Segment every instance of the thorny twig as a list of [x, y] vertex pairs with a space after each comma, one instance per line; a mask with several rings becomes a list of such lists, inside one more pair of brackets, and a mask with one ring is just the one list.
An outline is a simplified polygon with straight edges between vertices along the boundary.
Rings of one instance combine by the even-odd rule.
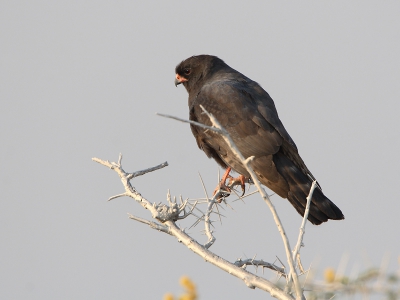
[[[150, 211], [153, 218], [161, 224], [146, 220], [129, 214], [129, 218], [148, 225], [152, 228], [172, 235], [194, 252], [213, 264], [225, 271], [243, 280], [248, 287], [253, 288], [259, 288], [268, 292], [275, 298], [288, 300], [293, 298], [271, 282], [265, 279], [255, 275], [227, 261], [208, 250], [206, 246], [201, 245], [176, 225], [175, 222], [192, 214], [197, 202], [191, 208], [187, 213], [185, 209], [189, 202], [188, 200], [184, 201], [180, 200], [180, 204], [178, 205], [175, 198], [173, 200], [168, 190], [167, 199], [169, 205], [161, 204], [151, 203], [140, 194], [130, 183], [130, 179], [135, 178], [130, 174], [138, 174], [142, 175], [157, 168], [161, 168], [167, 165], [166, 163], [160, 165], [156, 167], [133, 173], [127, 173], [123, 170], [121, 164], [122, 156], [121, 154], [117, 163], [102, 160], [94, 157], [93, 160], [114, 170], [119, 176], [125, 188], [125, 192], [110, 198], [114, 199], [118, 197], [127, 196], [134, 199], [146, 209]], [[213, 205], [212, 200], [208, 202], [209, 207]], [[212, 211], [212, 207], [209, 210], [208, 216]], [[211, 220], [205, 223], [211, 225]]]

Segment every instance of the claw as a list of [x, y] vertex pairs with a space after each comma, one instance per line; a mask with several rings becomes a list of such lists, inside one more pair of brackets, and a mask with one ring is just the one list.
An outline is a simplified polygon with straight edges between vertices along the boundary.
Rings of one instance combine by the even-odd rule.
[[241, 185], [242, 193], [241, 197], [243, 197], [245, 193], [246, 189], [245, 191], [245, 185], [243, 182]]
[[[245, 193], [245, 183], [246, 179], [244, 175], [241, 175], [236, 178], [231, 177], [229, 174], [232, 168], [228, 167], [221, 180], [215, 189], [213, 193], [213, 195], [217, 194], [220, 191], [226, 191], [226, 195], [225, 193], [218, 199], [216, 200], [220, 203], [221, 202], [223, 197], [226, 197], [230, 195], [231, 189], [232, 187], [236, 185], [240, 185], [242, 190], [242, 193], [241, 198]], [[229, 179], [228, 185], [226, 185], [226, 180]]]
[[236, 178], [234, 178], [230, 177], [229, 186], [240, 185], [242, 190], [242, 193], [241, 198], [245, 193], [245, 183], [246, 179], [244, 175], [241, 175]]

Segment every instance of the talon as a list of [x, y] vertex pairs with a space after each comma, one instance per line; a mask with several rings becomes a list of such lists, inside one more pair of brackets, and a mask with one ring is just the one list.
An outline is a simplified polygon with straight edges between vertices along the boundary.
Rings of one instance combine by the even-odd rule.
[[241, 197], [244, 196], [246, 190], [245, 189], [245, 176], [241, 175], [239, 176], [241, 183], [242, 194]]
[[242, 193], [241, 197], [243, 197], [245, 193], [246, 189], [245, 191], [245, 185], [243, 182], [241, 185]]
[[246, 179], [244, 175], [241, 175], [236, 178], [232, 178], [232, 176], [229, 183], [229, 186], [240, 185], [242, 190], [242, 193], [241, 198], [245, 193], [245, 185]]

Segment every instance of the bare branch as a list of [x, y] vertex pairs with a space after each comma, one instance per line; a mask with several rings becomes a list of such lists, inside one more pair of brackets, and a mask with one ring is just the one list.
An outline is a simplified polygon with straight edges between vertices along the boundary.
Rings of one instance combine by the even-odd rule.
[[[153, 228], [171, 235], [175, 237], [180, 242], [210, 263], [235, 276], [244, 281], [249, 288], [259, 288], [270, 293], [271, 296], [280, 299], [288, 300], [294, 298], [268, 280], [255, 275], [223, 259], [207, 249], [207, 247], [201, 245], [182, 230], [174, 223], [178, 219], [180, 213], [185, 210], [185, 206], [189, 203], [188, 200], [178, 206], [176, 200], [172, 200], [169, 192], [167, 198], [170, 205], [151, 203], [132, 187], [129, 181], [129, 174], [122, 169], [121, 163], [122, 155], [120, 155], [118, 163], [111, 163], [94, 157], [93, 160], [112, 169], [119, 175], [124, 186], [126, 195], [134, 199], [145, 208], [151, 212], [153, 218], [163, 223], [162, 225], [131, 215], [128, 216], [132, 219], [148, 225]], [[212, 206], [215, 202], [215, 196], [208, 204], [208, 218], [212, 211]], [[211, 225], [211, 220], [204, 223]], [[196, 206], [194, 205], [191, 210]], [[211, 232], [210, 228], [207, 229]]]
[[205, 125], [201, 123], [189, 120], [183, 119], [173, 116], [164, 114], [156, 113], [158, 115], [166, 118], [170, 118], [176, 120], [186, 123], [192, 124], [203, 128], [212, 130], [213, 131], [221, 133], [220, 130], [214, 127]]
[[301, 262], [301, 260], [300, 253], [298, 253], [296, 257], [296, 260], [298, 268], [300, 272], [300, 275], [305, 273], [307, 271], [305, 271], [303, 266]]
[[[300, 228], [299, 237], [298, 235], [298, 240], [293, 251], [293, 260], [298, 262], [299, 270], [303, 273], [304, 271], [301, 263], [300, 254], [300, 249], [303, 245], [303, 239], [305, 231], [305, 227], [307, 222], [308, 217], [310, 208], [310, 205], [313, 193], [317, 185], [317, 181], [315, 179], [312, 184], [310, 189], [309, 194], [307, 197], [307, 201], [305, 210], [302, 222]], [[291, 278], [291, 276], [290, 275], [289, 278], [289, 282]]]
[[169, 165], [167, 161], [154, 167], [139, 171], [132, 173], [128, 175], [128, 179], [131, 179], [135, 177], [141, 176], [147, 173], [155, 171], [163, 168]]
[[252, 265], [258, 267], [265, 267], [270, 269], [279, 273], [283, 276], [286, 277], [285, 269], [281, 267], [275, 265], [264, 261], [262, 260], [255, 260], [254, 258], [252, 259], [244, 259], [246, 260], [239, 259], [234, 263], [236, 266], [241, 267], [249, 265]]
[[213, 207], [216, 202], [215, 201], [215, 195], [213, 199], [209, 199], [207, 191], [200, 173], [199, 174], [200, 179], [208, 204], [207, 210], [204, 215], [205, 227], [205, 233], [208, 238], [208, 242], [203, 246], [208, 249], [210, 247], [211, 247], [216, 240], [216, 238], [214, 237], [210, 228], [211, 223], [210, 216], [213, 210]]
[[293, 251], [293, 260], [295, 260], [297, 256], [297, 255], [300, 251], [300, 247], [302, 246], [303, 237], [305, 232], [305, 226], [308, 218], [310, 207], [310, 205], [313, 193], [318, 183], [314, 180], [312, 184], [310, 189], [309, 194], [307, 197], [307, 201], [302, 223], [300, 227], [300, 231], [296, 245]]
[[207, 249], [212, 246], [216, 239], [212, 234], [212, 232], [210, 229], [211, 222], [210, 219], [210, 214], [211, 214], [213, 210], [213, 206], [216, 204], [215, 197], [211, 199], [210, 199], [208, 203], [207, 211], [206, 211], [204, 219], [205, 225], [205, 233], [208, 238], [208, 240], [206, 244], [203, 246]]
[[122, 158], [122, 154], [119, 155], [118, 163], [106, 161], [102, 160], [98, 158], [92, 158], [92, 160], [101, 164], [108, 167], [116, 172], [119, 176], [124, 186], [126, 195], [132, 198], [142, 205], [146, 209], [147, 209], [151, 212], [153, 217], [162, 222], [169, 220], [177, 220], [181, 211], [185, 207], [179, 207], [176, 203], [170, 207], [161, 203], [159, 204], [154, 203], [152, 204], [146, 199], [130, 184], [131, 174], [139, 173], [144, 174], [150, 171], [158, 169], [161, 167], [165, 167], [167, 165], [161, 164], [155, 167], [132, 173], [126, 173], [122, 168], [121, 164]]
[[188, 199], [186, 199], [185, 202], [183, 202], [180, 206], [180, 212], [184, 211], [184, 215], [182, 216], [179, 215], [178, 218], [178, 220], [180, 220], [184, 219], [188, 216], [193, 214], [194, 216], [193, 211], [197, 204], [197, 202], [195, 202], [191, 209], [190, 208], [189, 212], [186, 212], [186, 207], [188, 203]]
[[[262, 187], [253, 169], [251, 168], [250, 163], [254, 157], [249, 157], [245, 159], [236, 146], [233, 141], [228, 132], [222, 127], [218, 121], [212, 114], [208, 113], [202, 105], [200, 105], [203, 111], [210, 119], [212, 123], [216, 128], [207, 128], [216, 132], [220, 133], [238, 159], [243, 163], [251, 177], [252, 180], [256, 186], [265, 202], [266, 202], [272, 213], [275, 222], [281, 235], [284, 245], [287, 259], [294, 284], [296, 293], [296, 299], [304, 299], [304, 297], [298, 278], [291, 252], [290, 244], [285, 231], [278, 215], [273, 204], [272, 203], [269, 198], [268, 195]], [[201, 125], [193, 124], [199, 126]], [[202, 125], [202, 127], [206, 125]]]
[[194, 239], [189, 236], [176, 226], [174, 222], [170, 221], [166, 221], [165, 225], [168, 226], [171, 232], [180, 242], [186, 246], [191, 250], [202, 257], [207, 261], [215, 265], [221, 269], [238, 278], [242, 279], [249, 288], [259, 288], [268, 292], [273, 297], [286, 300], [293, 299], [293, 297], [283, 291], [271, 282], [265, 279], [255, 275], [227, 261], [221, 257], [208, 250], [208, 249], [197, 243]]

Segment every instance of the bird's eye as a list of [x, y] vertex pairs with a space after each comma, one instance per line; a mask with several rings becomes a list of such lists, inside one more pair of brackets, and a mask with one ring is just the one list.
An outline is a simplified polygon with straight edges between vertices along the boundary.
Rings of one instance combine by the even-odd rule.
[[187, 75], [188, 75], [192, 72], [191, 71], [189, 68], [185, 68], [184, 70], [184, 74]]

